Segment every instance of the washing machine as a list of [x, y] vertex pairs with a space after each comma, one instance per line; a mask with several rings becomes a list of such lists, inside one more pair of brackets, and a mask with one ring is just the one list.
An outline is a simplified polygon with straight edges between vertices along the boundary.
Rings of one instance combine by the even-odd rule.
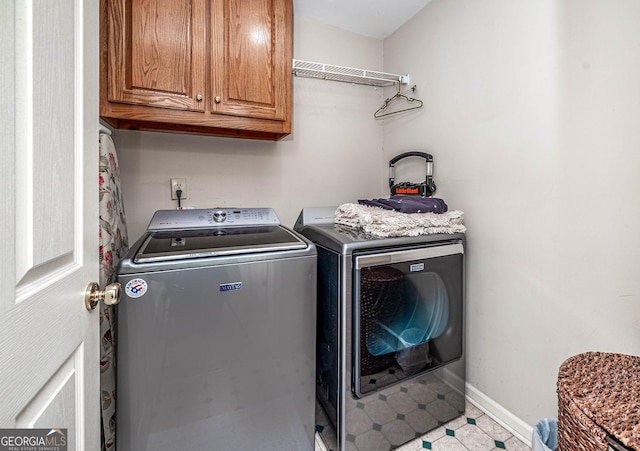
[[319, 405], [317, 429], [328, 448], [336, 450], [387, 450], [394, 449], [463, 414], [465, 410], [464, 307], [464, 260], [466, 242], [464, 234], [441, 234], [410, 237], [379, 238], [354, 229], [334, 224], [335, 207], [304, 208], [293, 228], [316, 244], [318, 255], [318, 290], [316, 391]]
[[118, 279], [124, 291], [117, 309], [117, 446], [118, 451], [287, 450], [313, 450], [315, 404], [316, 247], [305, 238], [281, 225], [275, 211], [269, 208], [217, 208], [207, 209], [157, 211], [144, 234], [121, 261], [118, 270]]

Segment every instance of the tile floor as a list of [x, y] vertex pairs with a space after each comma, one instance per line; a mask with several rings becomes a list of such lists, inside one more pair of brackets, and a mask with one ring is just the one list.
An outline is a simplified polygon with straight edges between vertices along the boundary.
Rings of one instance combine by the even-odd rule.
[[[493, 451], [497, 450], [522, 451], [529, 451], [531, 448], [518, 439], [483, 412], [467, 401], [464, 415], [444, 424], [409, 442], [396, 448], [397, 451], [416, 451], [420, 450], [453, 451]], [[334, 451], [327, 448], [317, 434], [316, 437], [316, 451]]]
[[[344, 451], [387, 451], [398, 447], [463, 414], [465, 409], [464, 388], [458, 385], [463, 379], [451, 371], [446, 372], [441, 368], [407, 379], [402, 368], [394, 364], [376, 373], [361, 378], [361, 391], [363, 387], [369, 394], [361, 398], [345, 397], [345, 414], [346, 418]], [[316, 409], [316, 430], [328, 448], [336, 448], [336, 435], [332, 423], [324, 409], [317, 402]], [[454, 365], [447, 367], [454, 369]]]

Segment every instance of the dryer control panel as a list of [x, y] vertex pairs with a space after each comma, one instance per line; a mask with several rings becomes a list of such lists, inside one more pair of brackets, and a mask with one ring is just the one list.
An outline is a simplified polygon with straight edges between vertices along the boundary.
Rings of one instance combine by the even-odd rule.
[[272, 208], [215, 208], [211, 209], [164, 210], [156, 211], [149, 224], [147, 230], [152, 231], [180, 229], [181, 230], [222, 227], [276, 226], [281, 224], [275, 212]]

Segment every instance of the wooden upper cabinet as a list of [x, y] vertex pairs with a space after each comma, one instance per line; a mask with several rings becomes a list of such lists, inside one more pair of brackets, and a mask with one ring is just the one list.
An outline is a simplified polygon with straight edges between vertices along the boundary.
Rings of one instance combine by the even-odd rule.
[[291, 132], [292, 0], [101, 0], [101, 67], [100, 112], [104, 120], [119, 128], [197, 133], [263, 139], [277, 139]]
[[206, 54], [203, 40], [197, 37], [205, 35], [205, 14], [203, 2], [198, 0], [187, 1], [179, 0], [117, 0], [108, 2], [108, 26], [107, 31], [109, 39], [108, 52], [108, 101], [113, 102], [188, 110], [204, 111], [203, 102], [196, 100], [196, 94], [205, 95]]
[[290, 88], [286, 82], [291, 72], [290, 61], [285, 53], [278, 50], [285, 48], [290, 37], [287, 33], [288, 12], [286, 2], [275, 0], [224, 0], [213, 3], [212, 26], [211, 43], [213, 60], [211, 77], [214, 97], [211, 111], [219, 113], [278, 120], [284, 120], [287, 112], [286, 97]]

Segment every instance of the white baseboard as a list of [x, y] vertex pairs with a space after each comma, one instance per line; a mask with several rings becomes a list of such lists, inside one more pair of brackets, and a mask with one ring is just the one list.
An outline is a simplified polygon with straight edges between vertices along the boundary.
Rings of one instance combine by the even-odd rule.
[[496, 402], [478, 389], [466, 382], [466, 399], [474, 405], [483, 411], [503, 427], [519, 439], [531, 447], [533, 427], [529, 425], [514, 414]]

